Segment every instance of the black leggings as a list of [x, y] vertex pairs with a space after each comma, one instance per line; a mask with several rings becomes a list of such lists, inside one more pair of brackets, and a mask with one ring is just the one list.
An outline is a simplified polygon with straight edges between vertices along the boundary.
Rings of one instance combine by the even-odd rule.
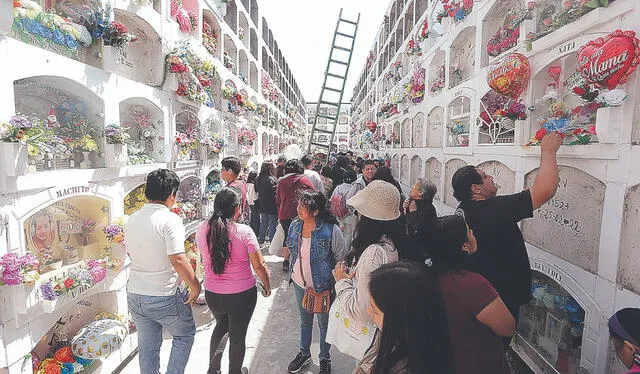
[[217, 374], [221, 366], [222, 355], [228, 339], [230, 340], [229, 359], [229, 374], [241, 374], [241, 370], [246, 348], [245, 341], [247, 331], [249, 323], [256, 305], [257, 297], [257, 290], [255, 286], [248, 290], [234, 294], [218, 294], [205, 290], [205, 299], [208, 306], [215, 318], [216, 324], [211, 336], [210, 345], [210, 362], [207, 374]]
[[280, 220], [280, 224], [282, 225], [284, 233], [283, 247], [287, 247], [286, 243], [290, 226], [293, 220], [294, 219], [286, 219], [284, 220]]

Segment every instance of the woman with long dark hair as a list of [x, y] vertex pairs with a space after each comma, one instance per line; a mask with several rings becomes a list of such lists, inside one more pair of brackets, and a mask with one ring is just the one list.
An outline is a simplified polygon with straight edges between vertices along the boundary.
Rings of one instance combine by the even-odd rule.
[[275, 168], [271, 162], [263, 162], [260, 172], [255, 181], [255, 188], [257, 195], [257, 208], [260, 218], [260, 226], [259, 230], [258, 241], [261, 246], [267, 241], [271, 241], [275, 234], [278, 221], [277, 215], [276, 192], [277, 180], [275, 176]]
[[[320, 374], [327, 374], [331, 372], [330, 350], [331, 346], [326, 341], [329, 315], [328, 313], [333, 297], [330, 296], [334, 284], [331, 271], [337, 262], [342, 261], [346, 251], [346, 247], [342, 233], [333, 214], [327, 208], [327, 203], [323, 193], [316, 191], [303, 191], [299, 197], [297, 208], [299, 218], [291, 223], [286, 242], [290, 252], [290, 274], [293, 285], [300, 317], [300, 350], [296, 357], [292, 360], [288, 367], [289, 373], [297, 373], [305, 366], [311, 362], [311, 355], [310, 348], [312, 336], [314, 315], [317, 317], [320, 330]], [[312, 313], [302, 306], [305, 293], [311, 291], [318, 294], [324, 293], [325, 297], [329, 296], [325, 312]]]
[[242, 366], [245, 353], [245, 341], [247, 329], [257, 301], [256, 279], [252, 274], [252, 266], [264, 287], [263, 293], [265, 297], [270, 295], [270, 279], [254, 233], [249, 226], [233, 222], [240, 213], [241, 198], [238, 189], [226, 187], [217, 193], [214, 202], [214, 211], [212, 217], [200, 225], [196, 234], [196, 241], [202, 256], [205, 272], [204, 283], [206, 303], [217, 321], [211, 337], [210, 348], [210, 361], [208, 374], [220, 373], [221, 359], [226, 343], [226, 333], [230, 341], [229, 358], [229, 374], [243, 374], [247, 372]]
[[448, 374], [453, 373], [453, 357], [448, 342], [448, 332], [443, 300], [438, 288], [437, 279], [421, 265], [413, 262], [401, 261], [382, 265], [371, 273], [369, 284], [370, 298], [368, 308], [369, 315], [378, 329], [372, 345], [354, 371], [353, 374]]
[[335, 287], [342, 311], [353, 323], [365, 325], [371, 321], [367, 311], [369, 300], [369, 281], [370, 273], [385, 263], [398, 261], [399, 257], [398, 244], [403, 242], [404, 229], [399, 220], [400, 212], [398, 208], [400, 196], [396, 188], [387, 182], [379, 181], [373, 181], [346, 202], [358, 211], [360, 218], [356, 226], [353, 240], [345, 262], [337, 264], [334, 270], [334, 276], [337, 281]]
[[455, 373], [476, 374], [494, 373], [500, 374], [509, 372], [504, 365], [505, 346], [502, 338], [513, 336], [515, 330], [515, 320], [490, 282], [480, 275], [466, 270], [469, 259], [477, 250], [477, 243], [473, 234], [462, 217], [454, 215], [437, 218], [426, 225], [426, 235], [429, 239], [426, 246], [431, 257], [432, 269], [438, 277], [438, 281], [446, 309], [451, 347], [455, 360]]

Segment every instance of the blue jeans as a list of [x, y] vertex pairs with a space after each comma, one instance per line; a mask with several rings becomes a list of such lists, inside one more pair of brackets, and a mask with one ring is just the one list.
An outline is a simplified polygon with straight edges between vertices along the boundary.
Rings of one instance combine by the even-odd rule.
[[140, 371], [146, 374], [159, 374], [160, 362], [159, 354], [162, 343], [162, 331], [165, 327], [173, 338], [171, 351], [166, 374], [183, 374], [187, 363], [194, 340], [196, 329], [191, 307], [183, 303], [187, 296], [187, 291], [178, 289], [173, 296], [151, 296], [127, 293], [128, 308], [132, 318], [137, 327]]
[[[300, 315], [300, 326], [301, 330], [300, 335], [300, 351], [306, 355], [311, 355], [310, 349], [312, 337], [314, 313], [308, 313], [302, 306], [302, 302], [305, 290], [292, 281], [294, 288], [298, 310]], [[329, 318], [329, 313], [320, 313], [315, 314], [320, 330], [320, 347], [319, 360], [330, 359], [330, 351], [331, 345], [326, 342], [326, 338]]]
[[265, 242], [265, 236], [268, 240], [272, 240], [275, 234], [277, 225], [278, 224], [277, 215], [275, 214], [260, 213], [260, 225], [258, 241], [261, 245]]

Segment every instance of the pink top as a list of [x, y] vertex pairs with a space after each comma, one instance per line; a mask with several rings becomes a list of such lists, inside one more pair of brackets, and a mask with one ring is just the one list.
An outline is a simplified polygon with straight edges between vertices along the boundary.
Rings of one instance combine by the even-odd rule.
[[[313, 288], [313, 285], [310, 261], [310, 250], [311, 238], [306, 238], [302, 237], [302, 241], [298, 259], [294, 265], [292, 276], [293, 281], [299, 286], [303, 288], [309, 288]], [[301, 268], [301, 264], [304, 272], [304, 278], [306, 281], [306, 287], [300, 272]]]
[[212, 267], [212, 262], [209, 249], [207, 242], [207, 235], [209, 228], [208, 220], [199, 225], [196, 235], [196, 243], [201, 253], [205, 272], [204, 287], [208, 291], [220, 294], [230, 294], [239, 293], [248, 290], [256, 285], [256, 281], [252, 273], [249, 257], [249, 253], [254, 253], [258, 251], [259, 247], [256, 236], [249, 226], [232, 222], [228, 226], [229, 230], [228, 234], [230, 239], [230, 256], [225, 266], [223, 274], [214, 274]]

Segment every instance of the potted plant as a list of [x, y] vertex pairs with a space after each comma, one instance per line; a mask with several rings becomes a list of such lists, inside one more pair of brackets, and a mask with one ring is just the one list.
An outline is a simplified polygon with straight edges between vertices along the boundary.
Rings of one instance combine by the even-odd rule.
[[104, 153], [106, 167], [122, 167], [127, 165], [128, 161], [128, 151], [126, 142], [131, 138], [127, 131], [128, 129], [116, 124], [110, 124], [105, 127], [104, 136], [105, 134], [106, 143]]
[[18, 114], [12, 117], [8, 123], [4, 122], [0, 123], [0, 159], [2, 168], [8, 176], [16, 176], [23, 175], [27, 172], [28, 158], [36, 156], [42, 153], [41, 150], [46, 147], [46, 142], [52, 140], [53, 136], [45, 123], [36, 117], [29, 117]]

